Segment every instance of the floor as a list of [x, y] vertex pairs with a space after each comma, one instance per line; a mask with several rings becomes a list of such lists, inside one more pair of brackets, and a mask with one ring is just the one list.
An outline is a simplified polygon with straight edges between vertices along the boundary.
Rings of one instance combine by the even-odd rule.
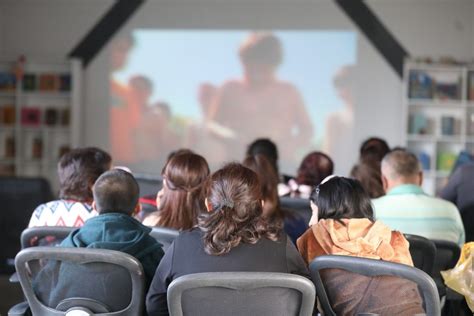
[[19, 283], [13, 284], [9, 282], [9, 275], [0, 274], [0, 316], [6, 316], [10, 307], [18, 303], [23, 301], [23, 296], [20, 284]]

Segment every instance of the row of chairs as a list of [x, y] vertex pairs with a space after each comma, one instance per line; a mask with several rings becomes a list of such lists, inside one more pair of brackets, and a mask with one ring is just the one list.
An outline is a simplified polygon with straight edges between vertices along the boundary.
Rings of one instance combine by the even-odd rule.
[[[459, 258], [459, 248], [456, 244], [444, 241], [432, 241], [420, 236], [410, 235], [405, 235], [410, 242], [410, 250], [416, 267], [424, 271], [434, 279], [437, 286], [440, 297], [446, 296], [449, 300], [462, 301], [462, 297], [446, 290], [439, 271], [447, 269], [455, 265], [457, 258]], [[24, 230], [21, 236], [21, 244], [23, 249], [36, 244], [33, 241], [41, 240], [47, 236], [53, 236], [58, 241], [63, 239], [75, 228], [59, 227], [37, 227]], [[178, 231], [165, 228], [153, 228], [150, 234], [162, 244], [165, 251], [178, 234]], [[321, 290], [319, 290], [320, 296], [320, 301], [324, 302], [327, 298]], [[18, 278], [13, 277], [12, 281]], [[330, 306], [328, 303], [326, 307]]]
[[[306, 278], [296, 275], [281, 273], [247, 272], [224, 272], [191, 274], [176, 279], [169, 286], [167, 299], [169, 311], [171, 316], [191, 315], [195, 316], [206, 315], [292, 315], [307, 316], [312, 315], [315, 304], [316, 293], [325, 315], [334, 315], [319, 273], [322, 269], [341, 269], [368, 276], [389, 275], [408, 279], [418, 284], [426, 307], [426, 316], [440, 316], [440, 309], [437, 288], [432, 278], [422, 271], [405, 265], [369, 259], [344, 256], [322, 256], [315, 259], [309, 267], [315, 284]], [[79, 311], [84, 315], [141, 315], [143, 309], [145, 280], [141, 264], [133, 257], [121, 252], [99, 249], [44, 247], [33, 247], [23, 250], [17, 255], [15, 264], [27, 302], [14, 306], [9, 312], [9, 316], [25, 316], [28, 305], [34, 316], [52, 316], [73, 315]], [[130, 302], [124, 309], [116, 311], [109, 309], [106, 303], [87, 297], [67, 297], [54, 308], [45, 306], [35, 295], [31, 284], [30, 263], [45, 259], [63, 261], [83, 265], [98, 263], [112, 266], [105, 271], [118, 267], [125, 268], [131, 279], [129, 289], [110, 287], [110, 294], [126, 297], [125, 292], [130, 291]], [[90, 284], [89, 288], [94, 288], [94, 284]]]

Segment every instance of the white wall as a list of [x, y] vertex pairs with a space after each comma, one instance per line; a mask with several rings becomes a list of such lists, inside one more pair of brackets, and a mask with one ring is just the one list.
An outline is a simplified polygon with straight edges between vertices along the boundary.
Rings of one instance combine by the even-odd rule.
[[23, 54], [39, 59], [61, 59], [65, 59], [67, 55], [84, 35], [89, 31], [111, 4], [114, 0], [1, 0], [0, 5], [0, 12], [4, 13], [0, 21], [0, 33], [3, 29], [0, 45], [0, 55], [14, 57]]
[[[350, 28], [354, 26], [331, 0], [177, 0], [149, 0], [126, 25], [126, 29], [141, 26], [176, 28], [272, 28]], [[23, 53], [29, 55], [63, 58], [111, 5], [113, 0], [4, 0], [0, 6], [0, 54], [14, 56]], [[368, 0], [368, 4], [408, 51], [414, 56], [420, 55], [434, 57], [449, 55], [461, 59], [472, 59], [474, 55], [474, 2], [470, 0]], [[356, 129], [353, 147], [354, 157], [336, 159], [338, 173], [347, 173], [356, 158], [356, 150], [361, 140], [372, 135], [384, 136], [391, 145], [400, 145], [402, 120], [401, 113], [401, 81], [364, 35], [360, 34], [358, 42], [358, 55], [361, 72], [358, 82], [357, 105], [357, 119], [359, 123]], [[107, 50], [102, 50], [85, 71], [85, 115], [84, 138], [87, 144], [107, 147], [107, 136], [106, 127], [108, 96], [108, 69]]]

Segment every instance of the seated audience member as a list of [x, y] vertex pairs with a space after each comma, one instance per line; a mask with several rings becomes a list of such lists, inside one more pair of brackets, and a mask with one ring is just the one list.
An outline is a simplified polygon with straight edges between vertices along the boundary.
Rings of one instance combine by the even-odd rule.
[[284, 231], [288, 234], [292, 241], [296, 243], [297, 238], [303, 234], [307, 230], [307, 225], [302, 217], [281, 208], [277, 190], [278, 182], [278, 177], [267, 158], [261, 154], [256, 154], [258, 155], [248, 157], [244, 160], [243, 165], [255, 172], [258, 176], [264, 201], [263, 212], [263, 216], [274, 225], [280, 227], [284, 227]]
[[[115, 169], [106, 172], [99, 177], [93, 187], [93, 194], [94, 198], [93, 207], [100, 215], [88, 220], [84, 226], [74, 231], [61, 243], [59, 247], [79, 247], [114, 250], [124, 252], [133, 256], [141, 262], [148, 286], [163, 255], [161, 245], [149, 235], [151, 229], [143, 225], [132, 217], [140, 208], [138, 201], [139, 189], [137, 182], [131, 174], [123, 170]], [[109, 294], [115, 289], [107, 289], [108, 282], [119, 282], [106, 274], [86, 273], [81, 269], [76, 269], [67, 264], [54, 263], [50, 262], [38, 275], [33, 282], [33, 287], [40, 300], [48, 306], [55, 307], [62, 300], [69, 297], [82, 296], [106, 302], [108, 306], [117, 309], [122, 309], [127, 306], [129, 302], [125, 302], [120, 298]], [[97, 282], [97, 278], [103, 278], [103, 287], [95, 288], [90, 286], [90, 282]]]
[[97, 215], [91, 204], [93, 200], [92, 191], [92, 187], [97, 178], [103, 173], [111, 168], [112, 159], [110, 155], [101, 149], [95, 148], [80, 148], [72, 150], [61, 157], [58, 164], [58, 171], [60, 191], [59, 194], [60, 199], [40, 205], [35, 209], [30, 220], [28, 227], [45, 226], [62, 226], [79, 227], [83, 225], [86, 220]]
[[458, 167], [450, 177], [446, 187], [441, 192], [440, 197], [453, 203], [458, 207], [464, 225], [466, 236], [466, 242], [474, 241], [474, 194], [472, 194], [474, 191], [474, 163], [468, 163]]
[[355, 179], [359, 180], [364, 188], [369, 194], [371, 198], [377, 198], [385, 194], [381, 178], [380, 164], [383, 158], [390, 150], [390, 148], [385, 140], [376, 137], [372, 137], [362, 142], [360, 149], [360, 154], [358, 163], [352, 168], [350, 175]]
[[[392, 230], [380, 221], [375, 221], [370, 198], [358, 181], [342, 177], [333, 176], [325, 180], [313, 190], [310, 198], [313, 215], [310, 222], [310, 227], [297, 243], [300, 252], [307, 264], [317, 257], [323, 255], [342, 255], [389, 261], [414, 266], [410, 255], [408, 242], [400, 232]], [[369, 277], [341, 270], [325, 269], [321, 274], [328, 296], [336, 315], [356, 315], [362, 312], [383, 315], [413, 315], [423, 312], [421, 299], [415, 284], [405, 280], [393, 277]]]
[[279, 177], [279, 182], [285, 183], [292, 178], [286, 175], [282, 175], [279, 173], [278, 160], [279, 158], [277, 146], [274, 142], [267, 138], [260, 138], [257, 139], [249, 145], [246, 152], [246, 156], [253, 156], [258, 154], [262, 154], [269, 160], [275, 171]]
[[404, 150], [394, 150], [384, 157], [381, 168], [383, 185], [386, 195], [372, 201], [374, 206], [377, 219], [381, 220], [391, 227], [405, 233], [419, 235], [431, 239], [436, 239], [452, 241], [461, 246], [465, 240], [465, 232], [460, 214], [455, 205], [450, 202], [426, 195], [421, 187], [423, 176], [420, 164], [416, 156]]
[[278, 190], [279, 196], [286, 196], [297, 197], [307, 199], [309, 198], [312, 188], [317, 185], [328, 176], [333, 174], [334, 166], [333, 162], [329, 156], [321, 152], [316, 151], [308, 154], [301, 163], [298, 169], [296, 178], [289, 180], [287, 184], [279, 183]]
[[385, 193], [382, 182], [381, 177], [380, 162], [361, 161], [352, 168], [350, 175], [352, 178], [358, 180], [367, 193], [369, 194], [370, 198], [377, 198], [383, 196]]
[[385, 155], [390, 152], [390, 148], [385, 140], [377, 137], [371, 137], [366, 140], [361, 144], [360, 150], [360, 154], [359, 161], [370, 161], [381, 162]]
[[185, 152], [176, 154], [169, 160], [164, 169], [163, 176], [163, 188], [157, 195], [157, 205], [158, 211], [151, 214], [144, 219], [143, 223], [148, 226], [157, 226], [183, 230], [189, 229], [195, 226], [197, 222], [198, 215], [205, 211], [204, 198], [204, 192], [205, 184], [208, 179], [210, 172], [207, 162], [202, 156], [189, 152]]
[[[142, 207], [141, 211], [134, 217], [143, 223], [144, 219], [152, 213], [158, 211], [156, 202], [157, 200], [157, 194], [148, 194], [140, 197], [139, 201]], [[182, 148], [174, 151], [170, 152], [166, 160], [165, 167], [167, 162], [174, 156], [178, 154], [187, 153], [193, 153], [191, 150]], [[162, 196], [162, 186], [160, 190]], [[165, 168], [163, 168], [162, 173], [163, 174]]]
[[229, 164], [213, 174], [209, 183], [206, 205], [209, 213], [205, 216], [200, 217], [198, 227], [181, 233], [167, 251], [156, 272], [147, 296], [147, 311], [150, 316], [161, 315], [168, 315], [167, 306], [167, 288], [172, 281], [180, 276], [202, 272], [227, 272], [234, 271], [295, 273], [308, 276], [308, 272], [301, 257], [292, 243], [280, 230], [262, 217], [262, 208], [263, 198], [258, 177], [253, 171], [238, 164]]

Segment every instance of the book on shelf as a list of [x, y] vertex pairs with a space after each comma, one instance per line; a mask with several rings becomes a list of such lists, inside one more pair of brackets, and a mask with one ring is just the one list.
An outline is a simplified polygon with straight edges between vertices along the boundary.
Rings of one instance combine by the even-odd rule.
[[46, 125], [53, 126], [58, 124], [59, 118], [59, 110], [54, 108], [46, 108], [44, 117], [45, 115], [44, 121]]
[[445, 136], [451, 136], [455, 134], [455, 118], [451, 116], [442, 116], [441, 119], [441, 134]]
[[471, 101], [474, 101], [474, 70], [472, 70], [468, 72], [468, 78], [467, 83], [468, 81], [467, 92], [467, 99]]
[[457, 155], [451, 152], [447, 151], [442, 151], [438, 153], [437, 170], [442, 171], [450, 172], [453, 168], [455, 164], [457, 157]]
[[425, 152], [421, 152], [417, 155], [423, 170], [426, 171], [430, 170], [431, 166], [431, 158], [429, 154]]
[[421, 113], [415, 113], [409, 116], [409, 133], [414, 135], [416, 134], [423, 135], [428, 134], [428, 120], [426, 116]]
[[36, 91], [37, 87], [37, 77], [35, 74], [31, 73], [28, 73], [23, 76], [23, 91]]
[[60, 82], [59, 81], [59, 76], [56, 74], [48, 73], [44, 73], [39, 75], [39, 82], [38, 87], [40, 91], [49, 92], [51, 92], [58, 91]]
[[67, 92], [71, 90], [71, 75], [69, 74], [60, 74], [59, 77], [59, 90], [63, 92]]
[[39, 126], [41, 123], [41, 111], [39, 108], [33, 107], [23, 107], [21, 110], [21, 124], [25, 126]]
[[409, 98], [414, 99], [432, 99], [434, 94], [434, 82], [430, 75], [426, 72], [421, 70], [411, 70], [409, 73], [409, 85], [408, 94]]
[[15, 74], [14, 74], [10, 72], [0, 72], [0, 91], [3, 92], [11, 92], [15, 91], [16, 85], [16, 79]]
[[10, 104], [8, 104], [0, 107], [0, 123], [6, 125], [12, 125], [15, 123], [16, 119], [16, 115], [15, 106]]

